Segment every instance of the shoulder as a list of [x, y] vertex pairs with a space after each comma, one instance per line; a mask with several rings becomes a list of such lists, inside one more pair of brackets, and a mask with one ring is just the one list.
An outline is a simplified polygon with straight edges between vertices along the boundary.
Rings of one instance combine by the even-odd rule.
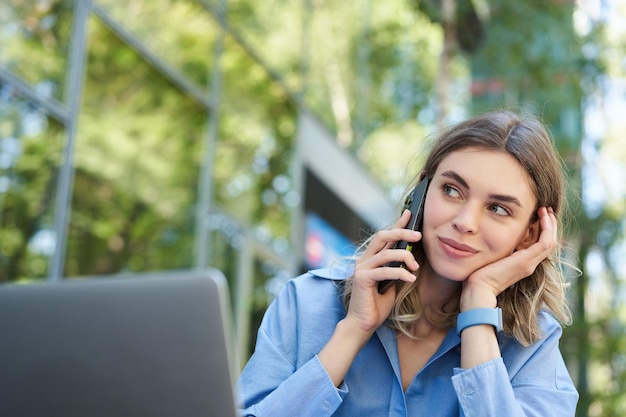
[[343, 304], [342, 300], [343, 292], [343, 283], [352, 275], [353, 265], [348, 264], [326, 268], [311, 270], [287, 281], [273, 302], [271, 308], [282, 310], [284, 314], [287, 310], [291, 310], [291, 313], [307, 313], [324, 309], [329, 310], [339, 311], [343, 309]]
[[285, 356], [296, 362], [298, 358], [310, 358], [320, 350], [330, 337], [337, 323], [345, 316], [346, 312], [343, 302], [342, 282], [350, 276], [346, 270], [338, 270], [334, 268], [329, 268], [309, 271], [287, 281], [271, 303], [264, 315], [260, 330], [264, 337], [281, 350]]
[[319, 291], [333, 292], [342, 287], [344, 282], [352, 275], [354, 264], [342, 264], [331, 267], [311, 270], [287, 281], [284, 290], [300, 293], [307, 293], [312, 292], [316, 293]]
[[554, 390], [576, 392], [559, 348], [559, 343], [562, 333], [562, 326], [547, 310], [539, 313], [538, 320], [542, 333], [541, 339], [528, 346], [522, 346], [517, 341], [511, 340], [502, 348], [502, 357], [506, 366], [509, 376], [514, 388], [519, 387], [539, 387]]
[[354, 262], [347, 262], [345, 263], [339, 263], [334, 265], [330, 267], [311, 270], [306, 274], [310, 275], [319, 279], [329, 280], [334, 281], [343, 281], [349, 278], [352, 274], [354, 270]]
[[529, 351], [535, 350], [540, 348], [547, 343], [550, 344], [557, 344], [562, 334], [563, 330], [561, 325], [553, 315], [548, 311], [544, 310], [540, 310], [537, 316], [537, 323], [539, 327], [541, 335], [539, 339], [527, 346], [523, 345], [513, 337], [509, 335], [505, 338], [507, 347], [515, 347], [515, 349], [519, 349]]
[[542, 335], [542, 340], [556, 337], [557, 339], [561, 337], [562, 331], [562, 326], [551, 313], [545, 310], [541, 310], [538, 315], [538, 323], [540, 327]]
[[559, 341], [562, 334], [562, 328], [560, 323], [547, 311], [540, 311], [537, 318], [541, 331], [541, 336], [539, 340], [527, 346], [522, 345], [518, 341], [511, 337], [506, 337], [501, 346], [502, 356], [509, 370], [515, 373], [515, 370], [527, 366], [529, 362], [543, 363], [543, 361], [537, 359], [542, 358], [549, 361], [553, 360], [560, 355], [559, 348]]

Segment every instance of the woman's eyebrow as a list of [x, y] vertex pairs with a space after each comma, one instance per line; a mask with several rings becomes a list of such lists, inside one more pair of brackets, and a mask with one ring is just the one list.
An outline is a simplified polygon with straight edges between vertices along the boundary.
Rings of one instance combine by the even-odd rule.
[[[515, 197], [510, 195], [494, 194], [490, 194], [489, 198], [503, 202], [510, 203], [514, 204], [520, 207], [523, 207], [519, 199]], [[469, 184], [457, 173], [453, 171], [449, 170], [442, 173], [441, 175], [452, 179], [459, 183], [462, 186], [468, 190], [470, 190]]]
[[516, 205], [521, 208], [523, 208], [523, 207], [519, 199], [513, 196], [496, 194], [492, 194], [488, 196], [495, 200], [501, 201], [502, 202], [511, 203]]
[[452, 179], [458, 182], [460, 185], [469, 190], [470, 188], [466, 181], [457, 173], [449, 170], [442, 173], [441, 175]]

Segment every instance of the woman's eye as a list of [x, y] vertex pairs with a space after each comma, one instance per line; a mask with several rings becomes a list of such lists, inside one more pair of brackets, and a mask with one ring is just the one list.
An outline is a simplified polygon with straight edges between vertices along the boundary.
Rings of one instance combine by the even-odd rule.
[[498, 215], [505, 216], [510, 215], [510, 213], [507, 209], [500, 205], [496, 204], [492, 204], [489, 208], [492, 212]]
[[448, 184], [444, 184], [442, 188], [443, 188], [443, 192], [448, 196], [453, 197], [458, 197], [460, 194], [458, 190], [452, 186]]

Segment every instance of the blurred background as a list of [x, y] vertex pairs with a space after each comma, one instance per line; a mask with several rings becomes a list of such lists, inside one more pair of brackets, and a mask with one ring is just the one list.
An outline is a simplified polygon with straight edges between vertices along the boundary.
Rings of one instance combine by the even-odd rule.
[[292, 0], [3, 0], [0, 4], [0, 282], [45, 282], [81, 277], [214, 267], [223, 270], [229, 281], [238, 362], [244, 364], [254, 346], [256, 330], [265, 308], [287, 279], [308, 269], [329, 265], [375, 231], [390, 224], [399, 213], [399, 205], [433, 131], [482, 111], [503, 107], [532, 111], [544, 119], [569, 170], [573, 220], [565, 235], [583, 275], [570, 277], [574, 324], [566, 329], [561, 348], [581, 395], [577, 416], [626, 416], [626, 248], [624, 239], [626, 196], [626, 3], [618, 0]]

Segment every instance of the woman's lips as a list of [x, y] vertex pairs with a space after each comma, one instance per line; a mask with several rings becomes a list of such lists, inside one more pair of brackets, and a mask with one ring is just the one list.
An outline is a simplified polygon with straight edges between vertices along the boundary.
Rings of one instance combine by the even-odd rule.
[[461, 243], [449, 238], [439, 237], [439, 241], [442, 248], [447, 255], [455, 258], [468, 257], [474, 254], [478, 253], [478, 251], [472, 247]]

